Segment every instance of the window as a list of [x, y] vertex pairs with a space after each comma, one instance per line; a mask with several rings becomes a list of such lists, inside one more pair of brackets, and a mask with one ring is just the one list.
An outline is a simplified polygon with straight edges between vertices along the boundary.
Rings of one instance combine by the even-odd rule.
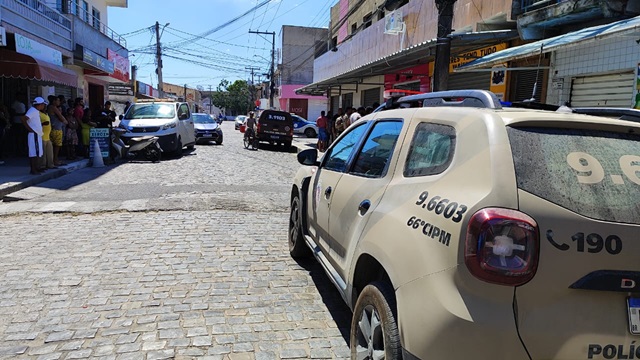
[[358, 155], [351, 173], [355, 175], [374, 178], [382, 177], [386, 174], [387, 168], [402, 127], [402, 121], [382, 121], [375, 124], [364, 145]]
[[187, 118], [189, 117], [189, 113], [190, 113], [188, 105], [183, 103], [179, 105], [178, 116], [180, 120], [184, 114], [187, 114]]
[[409, 177], [432, 175], [441, 173], [448, 167], [451, 162], [455, 148], [455, 129], [448, 126], [426, 123], [421, 123], [416, 128], [407, 159], [405, 165], [404, 176]]
[[93, 27], [99, 30], [101, 25], [100, 12], [96, 8], [92, 8], [92, 19]]
[[365, 122], [349, 131], [344, 137], [331, 148], [326, 156], [326, 160], [324, 166], [325, 169], [339, 172], [344, 172], [351, 156], [355, 151], [357, 144], [368, 127]]
[[380, 20], [384, 19], [385, 15], [385, 13], [384, 9], [380, 8], [378, 11], [378, 14], [377, 19]]
[[353, 23], [355, 24], [352, 24], [351, 29], [351, 33], [352, 35], [356, 33], [358, 30], [358, 28], [357, 23]]
[[373, 19], [372, 13], [369, 13], [363, 17], [363, 28], [365, 28], [365, 29], [371, 26], [372, 24], [372, 17]]
[[81, 18], [83, 18], [85, 22], [89, 23], [90, 19], [89, 18], [89, 6], [87, 1], [82, 1], [82, 11]]

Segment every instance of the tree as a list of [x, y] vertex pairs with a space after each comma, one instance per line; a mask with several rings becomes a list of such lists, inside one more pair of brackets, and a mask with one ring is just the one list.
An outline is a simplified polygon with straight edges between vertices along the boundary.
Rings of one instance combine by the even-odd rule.
[[248, 83], [243, 80], [237, 80], [231, 84], [227, 79], [223, 79], [217, 87], [217, 91], [212, 94], [212, 100], [214, 105], [220, 108], [224, 108], [227, 112], [231, 112], [231, 114], [243, 114], [252, 108]]

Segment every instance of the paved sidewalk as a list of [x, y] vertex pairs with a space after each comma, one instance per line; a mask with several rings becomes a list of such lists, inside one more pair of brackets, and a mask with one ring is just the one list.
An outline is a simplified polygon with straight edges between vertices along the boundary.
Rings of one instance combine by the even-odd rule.
[[55, 178], [62, 176], [72, 171], [87, 167], [89, 163], [89, 159], [82, 159], [70, 161], [56, 169], [50, 169], [39, 175], [31, 175], [29, 172], [28, 158], [12, 158], [8, 159], [4, 159], [4, 165], [0, 165], [0, 202], [4, 196], [20, 190], [46, 181]]

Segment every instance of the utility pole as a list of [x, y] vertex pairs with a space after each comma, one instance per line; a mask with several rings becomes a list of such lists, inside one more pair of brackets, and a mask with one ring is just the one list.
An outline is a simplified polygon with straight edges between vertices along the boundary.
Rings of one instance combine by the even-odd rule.
[[456, 0], [436, 0], [435, 3], [438, 10], [438, 26], [436, 48], [436, 53], [434, 69], [434, 86], [433, 91], [440, 91], [447, 90], [448, 86], [449, 70], [451, 47], [451, 39], [449, 36], [452, 30], [453, 8]]
[[156, 70], [158, 78], [158, 89], [160, 98], [164, 98], [163, 86], [162, 69], [161, 49], [160, 38], [160, 28], [159, 23], [157, 20], [155, 25], [156, 35], [156, 54], [157, 70]]
[[249, 67], [245, 67], [245, 69], [250, 71], [251, 75], [250, 95], [251, 107], [253, 108], [255, 101], [255, 90], [254, 75], [256, 70], [260, 70], [260, 68]]
[[270, 73], [269, 102], [269, 107], [272, 108], [274, 107], [275, 79], [274, 81], [275, 61], [275, 32], [267, 32], [253, 31], [249, 30], [249, 33], [258, 34], [272, 35], [272, 43], [271, 60]]
[[213, 106], [212, 102], [213, 98], [212, 93], [212, 87], [213, 86], [209, 85], [209, 114], [211, 114], [212, 110], [212, 106]]
[[184, 84], [184, 101], [187, 102], [187, 84]]

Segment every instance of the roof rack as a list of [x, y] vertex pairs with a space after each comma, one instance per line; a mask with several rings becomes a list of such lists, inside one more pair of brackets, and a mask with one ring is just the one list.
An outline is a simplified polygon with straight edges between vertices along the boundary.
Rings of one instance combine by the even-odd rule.
[[494, 93], [484, 90], [452, 90], [448, 91], [443, 91], [406, 96], [399, 99], [397, 103], [422, 101], [422, 107], [447, 106], [474, 107], [496, 109], [502, 109], [500, 101]]

